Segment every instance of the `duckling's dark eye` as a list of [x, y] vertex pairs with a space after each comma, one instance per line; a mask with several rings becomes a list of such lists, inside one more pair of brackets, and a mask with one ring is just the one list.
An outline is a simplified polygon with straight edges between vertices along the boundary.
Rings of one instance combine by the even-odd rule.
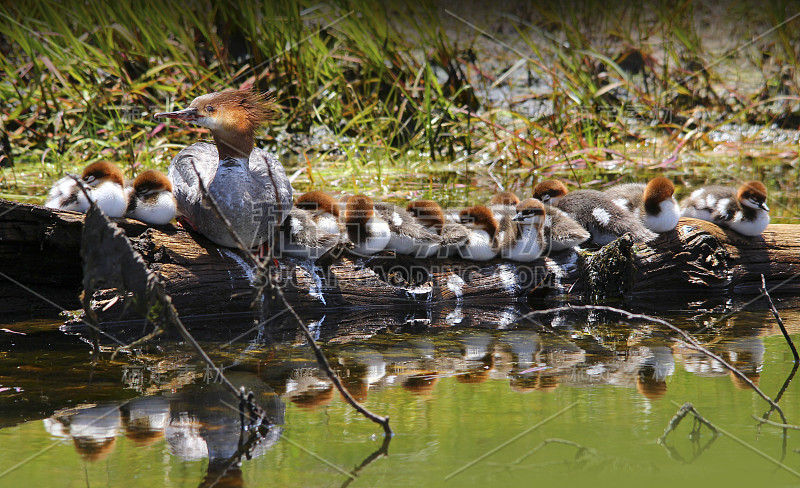
[[215, 110], [216, 109], [212, 106], [211, 105], [207, 105], [206, 108], [205, 108], [208, 113], [213, 113]]

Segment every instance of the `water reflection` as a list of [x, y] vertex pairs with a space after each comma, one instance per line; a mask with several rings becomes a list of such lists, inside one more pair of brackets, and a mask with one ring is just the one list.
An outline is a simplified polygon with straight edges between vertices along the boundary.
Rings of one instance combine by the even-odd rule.
[[[141, 397], [120, 404], [90, 405], [62, 410], [44, 421], [45, 430], [52, 436], [72, 439], [77, 452], [87, 461], [98, 461], [107, 457], [114, 449], [117, 438], [121, 433], [139, 447], [146, 447], [164, 439], [170, 454], [186, 461], [208, 459], [207, 474], [201, 486], [242, 486], [241, 470], [237, 459], [241, 456], [240, 445], [249, 434], [242, 429], [236, 400], [220, 383], [192, 385], [177, 393]], [[244, 386], [255, 393], [257, 402], [262, 406], [273, 423], [280, 425], [284, 422], [285, 405], [280, 397], [253, 374], [232, 372], [226, 376], [236, 384]], [[247, 454], [248, 458], [260, 457], [267, 453], [279, 439], [282, 431], [280, 427], [273, 427]]]
[[121, 416], [117, 405], [99, 405], [69, 409], [44, 420], [45, 428], [52, 436], [72, 439], [77, 452], [87, 461], [98, 461], [106, 458], [116, 445], [116, 439], [121, 426]]
[[[719, 363], [702, 354], [676, 344], [662, 329], [637, 323], [621, 323], [618, 316], [596, 312], [571, 311], [531, 321], [504, 324], [505, 329], [491, 328], [489, 321], [472, 328], [436, 327], [434, 323], [369, 329], [345, 327], [338, 336], [333, 330], [337, 321], [329, 314], [323, 334], [326, 355], [347, 389], [359, 402], [366, 402], [380, 390], [392, 388], [413, 400], [436, 401], [446, 380], [445, 388], [477, 388], [501, 384], [512, 395], [551, 395], [559, 390], [604, 387], [623, 388], [647, 402], [663, 402], [668, 395], [672, 376], [679, 367], [699, 377], [729, 376], [736, 387], [744, 386]], [[241, 485], [241, 469], [237, 457], [242, 435], [235, 399], [219, 385], [197, 373], [197, 383], [156, 396], [146, 396], [116, 405], [96, 404], [62, 410], [44, 421], [46, 430], [52, 435], [72, 439], [77, 452], [89, 462], [105, 459], [123, 436], [141, 449], [163, 442], [171, 456], [185, 460], [209, 459], [204, 484]], [[246, 355], [233, 351], [235, 366], [226, 373], [233, 384], [252, 389], [275, 423], [282, 426], [286, 405], [306, 411], [318, 411], [328, 407], [339, 398], [330, 380], [320, 371], [311, 351], [293, 335], [290, 341], [268, 344], [248, 343]], [[703, 339], [710, 349], [758, 383], [764, 364], [764, 314], [750, 314], [743, 325], [732, 318]], [[281, 436], [280, 428], [274, 429], [248, 453], [250, 457], [266, 456]], [[159, 379], [174, 386], [174, 379], [188, 370], [200, 371], [177, 362], [174, 372], [165, 372]], [[501, 306], [482, 315], [499, 319], [507, 310]], [[231, 365], [231, 355], [220, 361]], [[691, 321], [682, 325], [691, 329]]]

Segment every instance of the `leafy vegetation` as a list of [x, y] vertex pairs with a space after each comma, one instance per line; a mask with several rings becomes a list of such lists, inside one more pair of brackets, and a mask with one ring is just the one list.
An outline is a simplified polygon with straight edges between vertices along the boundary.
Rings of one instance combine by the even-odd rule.
[[150, 117], [154, 111], [187, 104], [195, 95], [223, 89], [249, 87], [276, 91], [280, 116], [258, 142], [283, 155], [290, 171], [300, 170], [296, 186], [369, 192], [392, 198], [432, 195], [455, 203], [501, 187], [520, 189], [550, 173], [583, 185], [665, 171], [681, 182], [720, 177], [784, 180], [787, 171], [797, 177], [797, 128], [800, 118], [797, 66], [796, 9], [781, 1], [736, 6], [722, 12], [698, 3], [653, 2], [644, 7], [625, 4], [602, 8], [587, 2], [566, 7], [548, 3], [511, 7], [502, 12], [478, 4], [457, 11], [430, 1], [410, 5], [349, 0], [320, 4], [282, 0], [265, 4], [200, 1], [178, 7], [150, 0], [134, 6], [93, 1], [61, 3], [50, 0], [29, 4], [5, 2], [0, 8], [4, 28], [0, 38], [0, 128], [7, 139], [0, 177], [0, 197], [41, 201], [53, 179], [102, 158], [125, 166], [130, 177], [142, 168], [166, 168], [175, 150], [197, 139], [200, 129], [177, 125], [167, 128]]

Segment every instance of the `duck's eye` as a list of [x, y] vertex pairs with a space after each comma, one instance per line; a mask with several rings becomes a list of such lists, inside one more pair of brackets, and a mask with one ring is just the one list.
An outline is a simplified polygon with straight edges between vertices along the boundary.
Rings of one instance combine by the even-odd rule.
[[88, 175], [83, 178], [86, 183], [92, 183], [97, 178], [93, 175]]
[[207, 105], [205, 108], [207, 113], [213, 113], [215, 110], [215, 108], [211, 105]]

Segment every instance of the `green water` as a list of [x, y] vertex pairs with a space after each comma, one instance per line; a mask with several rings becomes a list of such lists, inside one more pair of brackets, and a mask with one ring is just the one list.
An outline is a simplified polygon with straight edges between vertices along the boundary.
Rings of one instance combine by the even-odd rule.
[[[674, 344], [665, 332], [644, 324], [621, 323], [611, 315], [574, 313], [541, 321], [554, 329], [512, 321], [501, 328], [457, 328], [434, 322], [424, 328], [385, 328], [359, 337], [328, 332], [325, 351], [351, 393], [377, 414], [389, 415], [395, 434], [386, 451], [356, 472], [350, 486], [523, 486], [551, 482], [573, 486], [583, 482], [598, 486], [689, 486], [800, 485], [800, 440], [797, 431], [788, 431], [784, 456], [782, 430], [767, 425], [759, 430], [751, 415], [763, 415], [769, 406], [714, 361]], [[383, 446], [383, 430], [353, 411], [318, 370], [309, 350], [297, 339], [253, 335], [227, 349], [206, 344], [234, 384], [250, 388], [278, 425], [238, 468], [225, 469], [238, 444], [240, 434], [236, 400], [195, 362], [182, 344], [165, 339], [139, 355], [90, 367], [87, 346], [76, 337], [45, 331], [41, 322], [17, 339], [4, 335], [0, 371], [0, 420], [0, 486], [213, 486], [288, 486], [342, 486], [362, 463]], [[782, 388], [793, 367], [791, 355], [768, 310], [738, 312], [718, 324], [724, 328], [700, 335], [714, 352], [735, 365], [772, 397]], [[771, 458], [782, 459], [793, 475], [724, 435], [716, 438], [704, 427], [694, 437], [689, 416], [667, 438], [668, 449], [656, 442], [682, 403], [690, 401], [705, 418]], [[667, 318], [693, 332], [720, 313], [673, 313]], [[789, 384], [780, 401], [790, 423], [796, 422], [800, 395], [796, 381]], [[796, 299], [780, 304], [798, 343]], [[48, 353], [33, 346], [39, 336], [58, 352]], [[27, 330], [23, 323], [7, 325], [13, 331]]]

